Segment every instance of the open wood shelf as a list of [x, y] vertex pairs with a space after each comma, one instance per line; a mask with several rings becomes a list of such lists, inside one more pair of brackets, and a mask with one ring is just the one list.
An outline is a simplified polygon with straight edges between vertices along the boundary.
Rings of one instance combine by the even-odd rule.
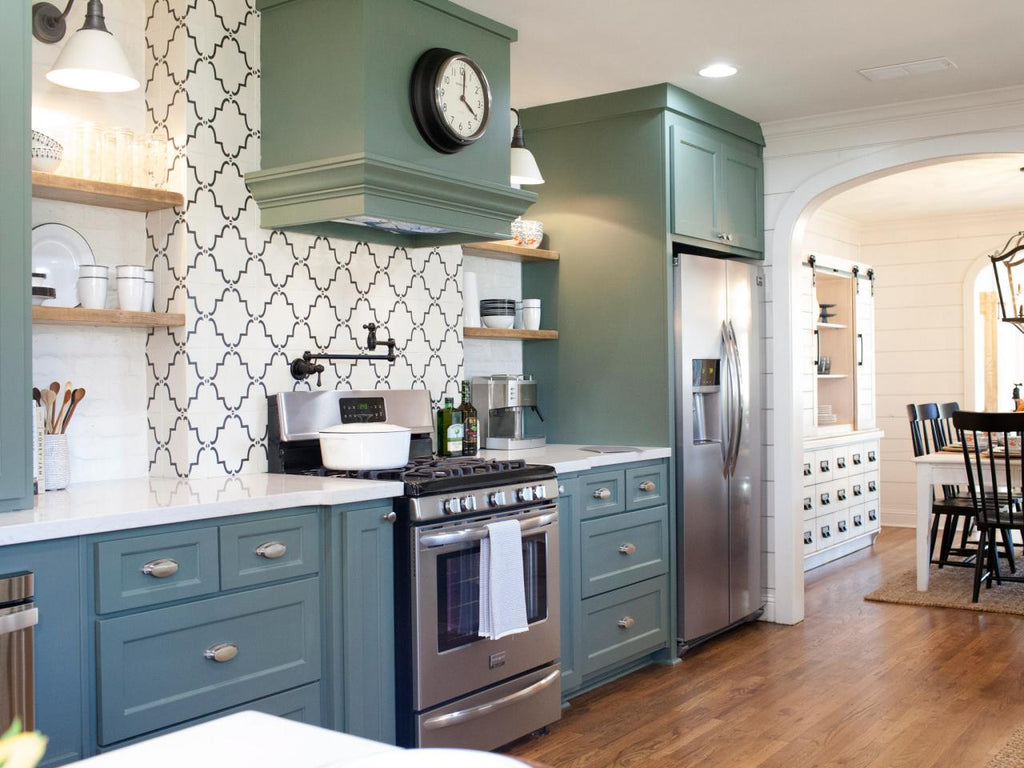
[[848, 327], [848, 326], [844, 324], [832, 323], [819, 323], [815, 324], [817, 328], [833, 329], [844, 329]]
[[464, 327], [464, 338], [506, 339], [517, 340], [557, 340], [559, 336], [558, 331], [548, 330], [497, 329], [478, 327]]
[[513, 241], [497, 241], [493, 242], [482, 242], [465, 244], [462, 246], [464, 254], [487, 258], [524, 262], [558, 261], [560, 257], [560, 252], [535, 248], [527, 248], [515, 245]]
[[146, 212], [184, 206], [184, 197], [179, 193], [165, 190], [136, 187], [32, 171], [32, 197], [140, 212]]
[[830, 379], [835, 380], [848, 378], [848, 374], [817, 374], [817, 379]]
[[34, 324], [111, 326], [130, 327], [183, 327], [185, 323], [185, 314], [128, 311], [116, 310], [32, 306], [32, 319]]

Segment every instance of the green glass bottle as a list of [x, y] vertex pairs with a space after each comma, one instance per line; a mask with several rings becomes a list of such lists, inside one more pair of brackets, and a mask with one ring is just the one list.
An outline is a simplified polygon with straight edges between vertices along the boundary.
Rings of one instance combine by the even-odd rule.
[[477, 455], [478, 449], [478, 414], [471, 400], [471, 385], [469, 381], [464, 381], [462, 385], [462, 401], [459, 408], [462, 415], [463, 429], [462, 455], [472, 457]]
[[437, 454], [441, 457], [462, 456], [463, 431], [462, 413], [454, 408], [454, 398], [447, 396], [444, 400], [444, 407], [438, 411], [437, 436]]

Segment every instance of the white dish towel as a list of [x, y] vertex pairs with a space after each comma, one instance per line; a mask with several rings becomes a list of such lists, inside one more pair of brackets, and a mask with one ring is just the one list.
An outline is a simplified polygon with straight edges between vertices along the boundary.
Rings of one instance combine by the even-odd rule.
[[528, 631], [522, 551], [521, 525], [515, 520], [487, 523], [488, 536], [481, 541], [480, 564], [479, 636], [496, 639], [509, 635]]

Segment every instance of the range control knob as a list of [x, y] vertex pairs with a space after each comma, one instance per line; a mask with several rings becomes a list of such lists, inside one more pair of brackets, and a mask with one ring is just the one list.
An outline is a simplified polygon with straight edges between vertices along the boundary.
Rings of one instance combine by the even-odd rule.
[[538, 485], [533, 488], [533, 494], [535, 499], [540, 500], [546, 498], [546, 490], [544, 485]]
[[461, 499], [461, 509], [466, 512], [474, 511], [477, 507], [475, 498], [472, 494]]
[[516, 495], [519, 502], [531, 502], [534, 498], [534, 489], [530, 487], [524, 487], [517, 490]]
[[488, 494], [488, 504], [493, 507], [502, 506], [506, 505], [506, 500], [504, 491], [499, 491]]
[[443, 503], [443, 509], [446, 514], [458, 514], [461, 510], [459, 498], [451, 498], [445, 500]]

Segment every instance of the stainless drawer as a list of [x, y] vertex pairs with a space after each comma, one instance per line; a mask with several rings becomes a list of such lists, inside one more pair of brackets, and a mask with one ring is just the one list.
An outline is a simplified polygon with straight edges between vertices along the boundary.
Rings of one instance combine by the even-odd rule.
[[625, 511], [625, 506], [624, 486], [625, 476], [624, 470], [612, 470], [614, 471], [588, 473], [580, 476], [581, 519]]
[[320, 674], [319, 579], [313, 578], [205, 599], [196, 602], [97, 621], [99, 743], [105, 745], [319, 680]]
[[669, 640], [668, 586], [666, 577], [658, 577], [582, 601], [584, 649], [583, 675], [624, 663], [665, 646]]
[[93, 549], [96, 595], [96, 612], [101, 614], [153, 605], [210, 594], [219, 591], [217, 528], [211, 527], [96, 542]]
[[222, 526], [220, 532], [221, 579], [222, 590], [253, 586], [272, 581], [317, 573], [320, 569], [320, 538], [317, 512], [309, 513], [261, 521], [246, 522]]
[[666, 573], [668, 569], [669, 543], [667, 505], [649, 509], [644, 509], [583, 521], [580, 526], [581, 538], [582, 595], [586, 598]]

